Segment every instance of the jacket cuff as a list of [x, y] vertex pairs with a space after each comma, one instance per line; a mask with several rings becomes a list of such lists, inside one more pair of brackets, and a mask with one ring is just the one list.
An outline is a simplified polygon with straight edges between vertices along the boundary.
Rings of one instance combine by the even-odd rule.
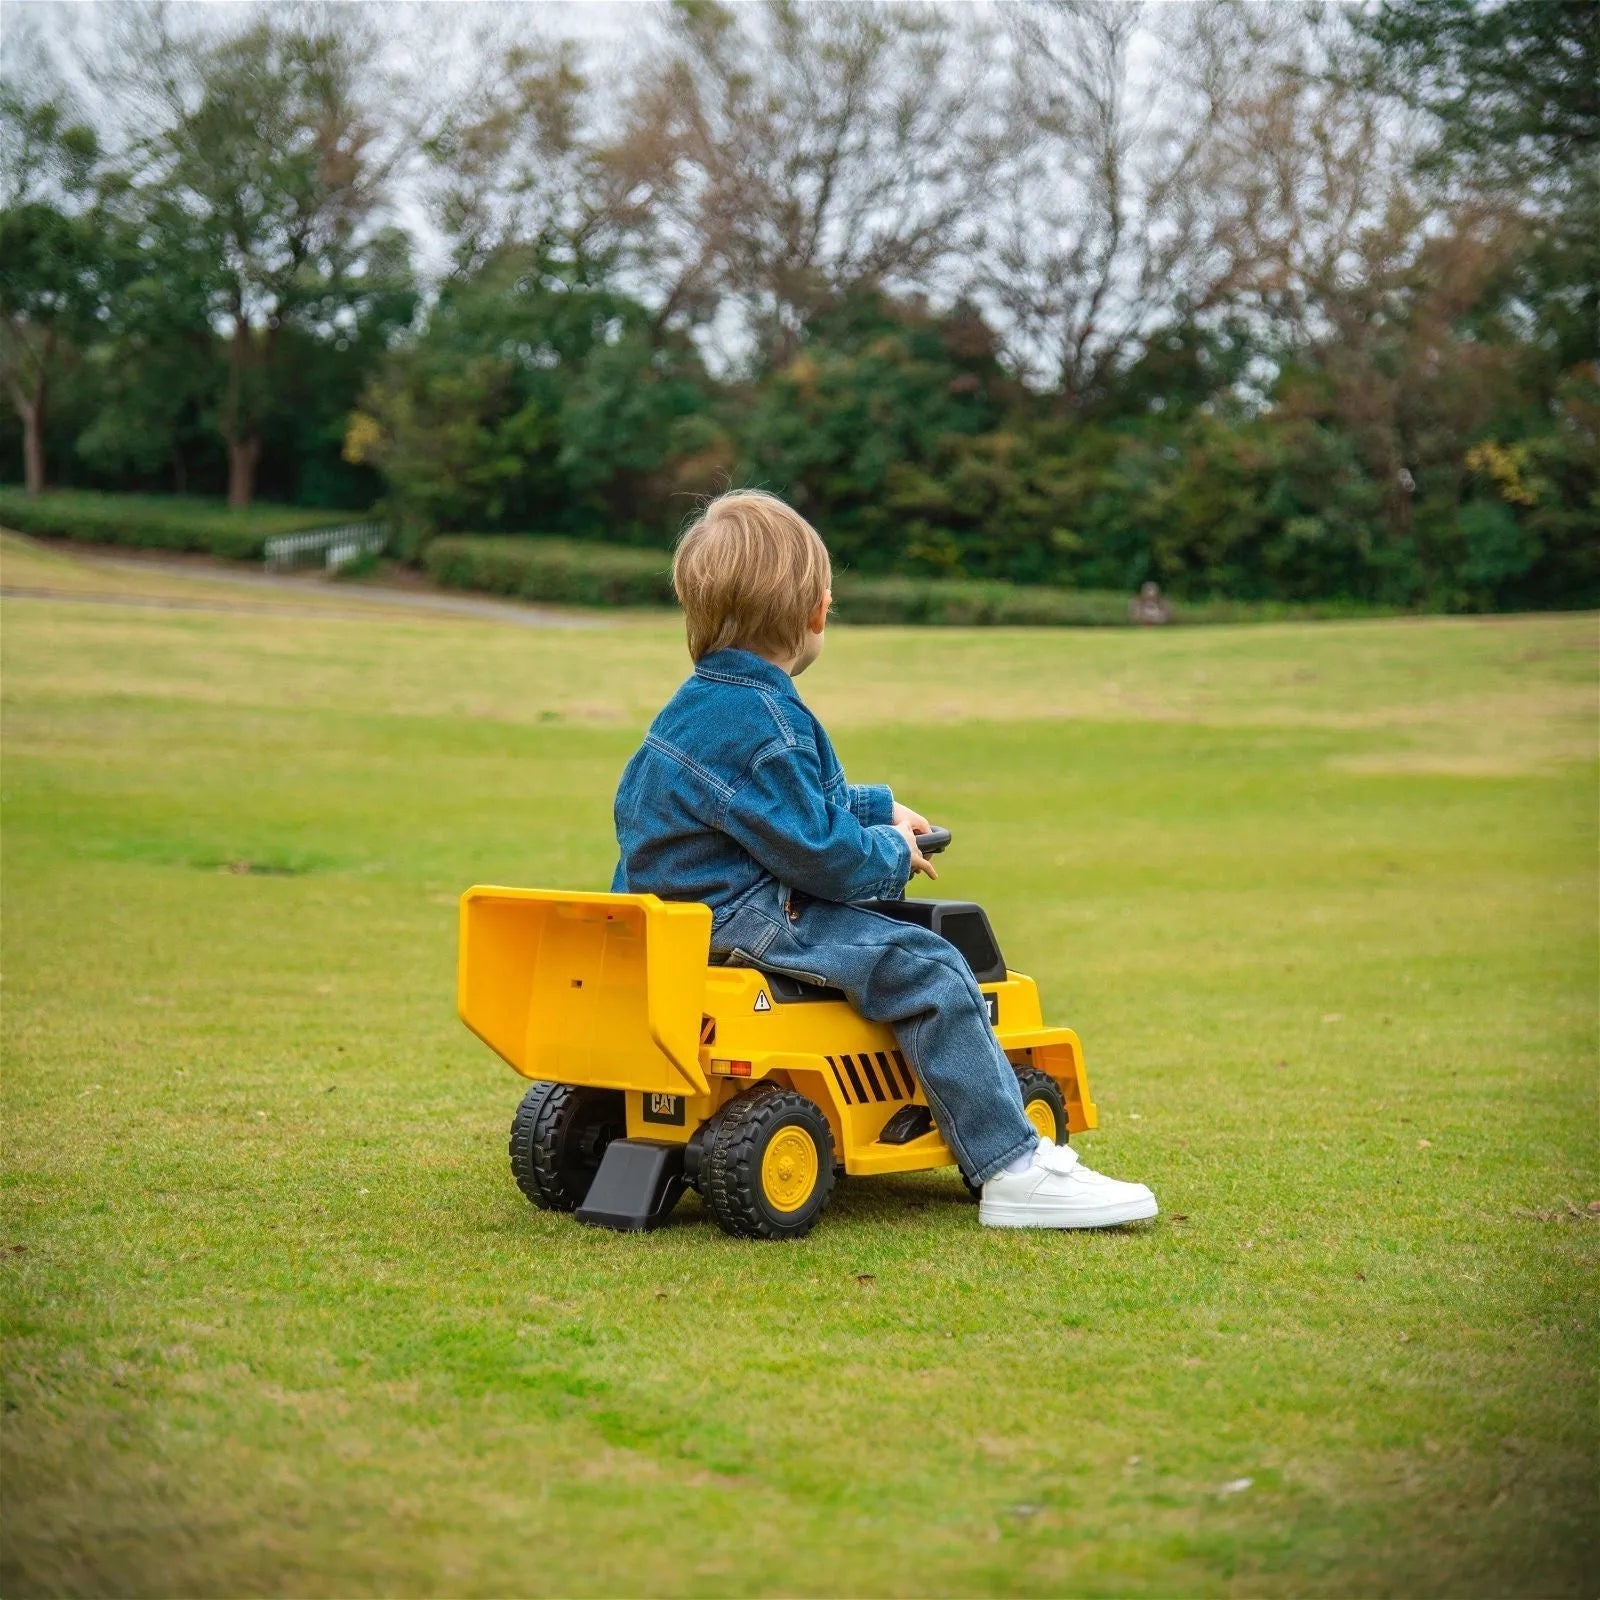
[[848, 785], [848, 808], [865, 827], [888, 825], [892, 821], [894, 802], [892, 792], [888, 785]]
[[894, 877], [890, 881], [892, 885], [892, 893], [878, 898], [893, 898], [902, 893], [912, 874], [910, 848], [901, 834], [889, 824], [878, 824], [877, 828], [891, 837], [896, 854], [897, 864]]

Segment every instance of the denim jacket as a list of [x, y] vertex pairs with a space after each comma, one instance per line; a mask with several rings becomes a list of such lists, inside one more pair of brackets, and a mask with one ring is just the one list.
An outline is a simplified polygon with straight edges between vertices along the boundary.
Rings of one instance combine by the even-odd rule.
[[652, 722], [643, 744], [624, 769], [615, 801], [615, 824], [621, 854], [611, 892], [652, 892], [665, 899], [702, 901], [712, 908], [715, 929], [752, 901], [779, 921], [796, 891], [821, 900], [843, 902], [900, 896], [910, 875], [910, 848], [890, 824], [894, 798], [886, 785], [848, 785], [829, 739], [784, 670], [751, 653], [732, 648], [708, 654]]

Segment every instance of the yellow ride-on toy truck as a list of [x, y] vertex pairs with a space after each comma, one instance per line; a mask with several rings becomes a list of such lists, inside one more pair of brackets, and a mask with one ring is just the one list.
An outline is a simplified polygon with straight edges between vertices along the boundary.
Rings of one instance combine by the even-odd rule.
[[[922, 1088], [889, 1028], [860, 1018], [840, 992], [751, 967], [708, 964], [711, 912], [701, 904], [667, 902], [651, 896], [479, 887], [468, 889], [461, 900], [458, 1001], [462, 1021], [522, 1075], [533, 1080], [511, 1126], [512, 1173], [526, 1197], [540, 1208], [574, 1211], [579, 1221], [625, 1231], [652, 1228], [665, 1220], [686, 1186], [695, 1188], [719, 1225], [736, 1236], [782, 1239], [806, 1234], [825, 1207], [837, 1177], [921, 1171], [955, 1163], [934, 1123]], [[1007, 970], [983, 910], [970, 902], [915, 900], [870, 902], [871, 910], [927, 926], [956, 945], [988, 999], [991, 1024], [1017, 1073], [1029, 1121], [1055, 1141], [1098, 1124], [1077, 1034], [1044, 1026], [1035, 981]], [[925, 854], [944, 848], [950, 834], [938, 829], [921, 843]]]

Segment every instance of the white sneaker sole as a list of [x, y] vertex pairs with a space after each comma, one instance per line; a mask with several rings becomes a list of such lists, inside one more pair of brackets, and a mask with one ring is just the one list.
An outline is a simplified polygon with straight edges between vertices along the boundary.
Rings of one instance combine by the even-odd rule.
[[1045, 1228], [1063, 1230], [1103, 1228], [1154, 1218], [1160, 1210], [1153, 1195], [1145, 1198], [1090, 1208], [1080, 1207], [1060, 1207], [980, 1202], [979, 1219], [983, 1226], [1018, 1228]]

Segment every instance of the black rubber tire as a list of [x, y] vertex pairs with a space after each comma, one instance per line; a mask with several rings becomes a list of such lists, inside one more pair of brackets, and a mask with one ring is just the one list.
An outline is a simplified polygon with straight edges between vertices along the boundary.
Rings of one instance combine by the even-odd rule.
[[[1032, 1101], [1045, 1100], [1053, 1111], [1056, 1126], [1055, 1143], [1064, 1145], [1069, 1142], [1064, 1098], [1058, 1084], [1047, 1074], [1034, 1067], [1015, 1068], [1025, 1108]], [[976, 1185], [962, 1172], [962, 1178], [970, 1196], [975, 1200], [981, 1198], [982, 1185]]]
[[1054, 1142], [1061, 1145], [1068, 1142], [1067, 1120], [1064, 1097], [1058, 1084], [1049, 1075], [1031, 1066], [1017, 1069], [1018, 1086], [1021, 1091], [1025, 1110], [1030, 1103], [1043, 1100], [1051, 1108], [1055, 1124]]
[[[735, 1237], [775, 1240], [799, 1238], [809, 1231], [827, 1205], [835, 1180], [835, 1157], [831, 1129], [824, 1113], [811, 1098], [773, 1083], [760, 1083], [732, 1099], [720, 1112], [708, 1140], [700, 1176], [700, 1189], [707, 1208], [718, 1225]], [[767, 1201], [761, 1182], [762, 1159], [772, 1138], [786, 1126], [801, 1126], [811, 1137], [817, 1149], [817, 1178], [810, 1197], [794, 1212], [779, 1211]]]
[[621, 1092], [540, 1081], [527, 1090], [512, 1123], [509, 1144], [510, 1165], [518, 1187], [530, 1202], [542, 1209], [572, 1212], [584, 1201], [609, 1141], [626, 1134], [625, 1101]]

